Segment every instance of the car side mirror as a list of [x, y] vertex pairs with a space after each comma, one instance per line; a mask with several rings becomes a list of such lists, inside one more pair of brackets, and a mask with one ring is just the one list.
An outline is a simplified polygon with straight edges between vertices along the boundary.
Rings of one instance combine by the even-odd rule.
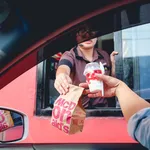
[[0, 107], [0, 143], [12, 143], [17, 142], [26, 138], [27, 136], [28, 130], [27, 132], [28, 128], [28, 123], [27, 116], [22, 113], [18, 112], [14, 110], [3, 108]]

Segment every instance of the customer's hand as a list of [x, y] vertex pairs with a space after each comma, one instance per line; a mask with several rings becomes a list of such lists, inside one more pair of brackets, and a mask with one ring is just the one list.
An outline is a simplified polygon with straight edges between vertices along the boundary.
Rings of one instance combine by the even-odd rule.
[[[95, 74], [95, 77], [99, 80], [103, 81], [104, 85], [104, 95], [103, 97], [109, 97], [116, 96], [116, 91], [120, 84], [123, 83], [123, 82], [113, 77], [105, 75], [99, 74]], [[93, 98], [99, 97], [102, 97], [102, 94], [101, 91], [99, 91], [95, 93], [90, 93], [89, 89], [86, 88], [88, 88], [88, 84], [86, 83], [83, 83], [79, 84], [79, 86], [85, 88], [85, 90], [83, 94], [85, 95], [89, 95], [87, 96]]]
[[60, 73], [60, 74], [56, 76], [56, 80], [55, 81], [54, 86], [59, 93], [65, 95], [69, 90], [69, 84], [72, 84], [72, 80], [71, 79], [68, 75], [64, 73]]

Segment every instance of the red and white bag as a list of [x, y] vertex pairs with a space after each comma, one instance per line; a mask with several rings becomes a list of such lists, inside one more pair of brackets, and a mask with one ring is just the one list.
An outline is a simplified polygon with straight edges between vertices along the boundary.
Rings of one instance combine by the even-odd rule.
[[0, 132], [7, 130], [9, 128], [13, 127], [14, 125], [14, 123], [12, 117], [10, 113], [10, 111], [4, 110], [0, 110]]
[[82, 105], [82, 101], [81, 100], [82, 94], [84, 89], [80, 87], [72, 85], [70, 85], [69, 92], [65, 95], [60, 95], [56, 100], [54, 104], [54, 109], [53, 107], [52, 113], [51, 124], [55, 127], [64, 132], [68, 134], [74, 134], [78, 132], [82, 132], [85, 118], [86, 117], [86, 113]]

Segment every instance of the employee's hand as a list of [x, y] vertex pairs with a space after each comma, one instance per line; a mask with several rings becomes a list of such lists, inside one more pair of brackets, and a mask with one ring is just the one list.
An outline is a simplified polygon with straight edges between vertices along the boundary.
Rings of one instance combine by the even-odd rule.
[[54, 86], [59, 93], [65, 95], [69, 90], [69, 84], [72, 84], [72, 80], [71, 79], [68, 75], [64, 73], [60, 73], [60, 74], [56, 76], [56, 80], [55, 81]]
[[[120, 84], [124, 83], [123, 82], [113, 77], [105, 75], [99, 74], [95, 74], [95, 77], [99, 80], [103, 81], [104, 85], [104, 95], [103, 97], [111, 97], [116, 96], [116, 91]], [[84, 88], [86, 89], [83, 94], [85, 95], [89, 95], [87, 96], [93, 98], [99, 97], [102, 97], [102, 94], [101, 91], [99, 91], [95, 93], [90, 93], [89, 89], [86, 88], [88, 88], [88, 84], [86, 83], [83, 83], [79, 84], [79, 86]]]
[[118, 55], [118, 52], [117, 51], [113, 51], [110, 55], [110, 57], [111, 63], [115, 63], [115, 55]]

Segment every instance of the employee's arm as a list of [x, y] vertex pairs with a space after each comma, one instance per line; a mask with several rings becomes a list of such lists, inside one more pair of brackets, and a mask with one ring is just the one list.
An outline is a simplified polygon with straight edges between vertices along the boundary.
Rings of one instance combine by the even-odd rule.
[[60, 65], [57, 70], [56, 73], [56, 77], [54, 85], [57, 91], [61, 94], [65, 94], [67, 93], [69, 88], [69, 84], [73, 83], [72, 82], [71, 78], [70, 77], [70, 68], [66, 65]]
[[110, 54], [111, 68], [111, 76], [114, 77], [116, 76], [115, 71], [115, 55], [118, 55], [118, 52], [114, 51]]
[[72, 84], [72, 81], [70, 77], [71, 70], [74, 65], [74, 58], [71, 52], [70, 51], [66, 51], [62, 56], [59, 62], [57, 71], [56, 72], [56, 79], [54, 85], [57, 90], [60, 94], [66, 94], [69, 90], [69, 84]]
[[70, 68], [66, 65], [60, 65], [57, 69], [56, 74], [56, 78], [59, 74], [63, 74], [62, 73], [67, 75], [70, 76]]
[[115, 70], [115, 63], [113, 61], [111, 64], [111, 75], [112, 77], [116, 77]]

